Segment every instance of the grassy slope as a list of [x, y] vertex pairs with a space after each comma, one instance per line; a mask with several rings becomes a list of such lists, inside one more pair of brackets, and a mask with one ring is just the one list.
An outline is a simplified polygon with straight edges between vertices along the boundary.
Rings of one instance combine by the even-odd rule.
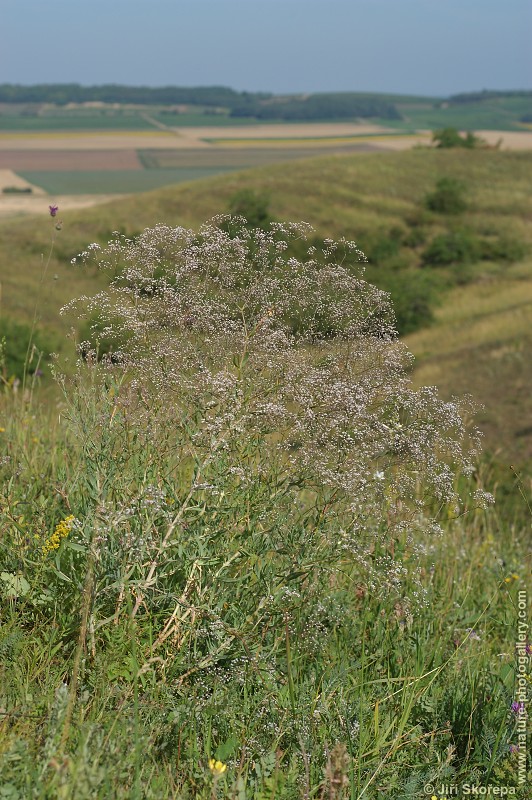
[[[303, 219], [314, 225], [322, 236], [357, 238], [380, 230], [384, 236], [395, 225], [407, 226], [419, 214], [420, 202], [439, 176], [447, 175], [463, 179], [470, 189], [471, 211], [464, 216], [464, 223], [478, 234], [486, 235], [494, 230], [532, 242], [528, 221], [532, 210], [529, 187], [532, 176], [532, 154], [492, 152], [441, 152], [417, 150], [405, 153], [326, 157], [227, 175], [178, 187], [167, 188], [76, 213], [61, 208], [64, 223], [45, 280], [41, 283], [41, 252], [47, 247], [50, 220], [23, 221], [3, 226], [0, 248], [4, 312], [30, 320], [37, 302], [43, 326], [57, 326], [58, 308], [75, 295], [94, 291], [100, 279], [70, 266], [70, 258], [92, 240], [105, 241], [115, 229], [131, 234], [158, 222], [191, 226], [226, 209], [230, 195], [246, 187], [270, 194], [272, 215], [280, 219]], [[510, 266], [483, 264], [479, 283], [453, 290], [439, 311], [434, 327], [410, 337], [410, 346], [418, 357], [417, 379], [441, 386], [444, 392], [470, 392], [487, 407], [481, 416], [489, 449], [519, 462], [532, 456], [532, 432], [526, 418], [532, 379], [526, 347], [531, 337], [532, 259]], [[441, 219], [434, 215], [427, 224], [434, 234], [443, 226]]]

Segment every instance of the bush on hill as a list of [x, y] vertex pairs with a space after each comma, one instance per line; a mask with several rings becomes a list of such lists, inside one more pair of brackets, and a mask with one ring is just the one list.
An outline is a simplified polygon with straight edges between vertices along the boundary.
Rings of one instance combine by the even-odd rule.
[[[246, 227], [267, 229], [274, 220], [270, 213], [270, 199], [267, 194], [257, 192], [251, 189], [244, 189], [231, 196], [228, 205], [228, 210], [230, 217], [239, 217], [244, 219]], [[229, 218], [226, 223], [228, 229], [234, 227], [236, 231], [239, 227], [234, 225]]]
[[424, 205], [429, 210], [444, 214], [459, 214], [463, 212], [467, 209], [467, 202], [465, 196], [465, 186], [463, 182], [453, 178], [447, 177], [443, 177], [437, 181], [435, 189], [427, 195], [424, 200]]
[[473, 263], [479, 260], [481, 255], [481, 248], [479, 240], [471, 233], [465, 230], [452, 231], [436, 236], [424, 251], [422, 255], [422, 263], [426, 265], [441, 266], [460, 263]]
[[22, 381], [26, 377], [36, 373], [41, 374], [46, 370], [46, 360], [57, 347], [57, 343], [53, 337], [28, 325], [4, 316], [0, 319], [0, 368], [2, 376], [4, 382]]
[[456, 128], [450, 127], [432, 132], [432, 140], [436, 145], [436, 147], [441, 149], [460, 148], [473, 149], [477, 147], [485, 145], [484, 140], [476, 136], [470, 130], [463, 136]]

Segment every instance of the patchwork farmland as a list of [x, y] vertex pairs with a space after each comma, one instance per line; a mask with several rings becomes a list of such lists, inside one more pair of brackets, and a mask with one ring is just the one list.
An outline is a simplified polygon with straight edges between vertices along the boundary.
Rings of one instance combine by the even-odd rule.
[[127, 194], [136, 193], [233, 171], [331, 153], [368, 152], [390, 146], [412, 147], [412, 137], [388, 132], [378, 126], [347, 124], [259, 125], [252, 129], [248, 126], [224, 127], [224, 137], [213, 137], [214, 130], [209, 127], [144, 131], [76, 131], [0, 133], [0, 216], [17, 216], [23, 213], [46, 213], [41, 195], [47, 194], [64, 207], [79, 208]]
[[[365, 121], [329, 122], [264, 123], [232, 119], [226, 116], [144, 113], [105, 114], [85, 108], [84, 113], [32, 117], [0, 115], [0, 217], [18, 216], [27, 213], [46, 213], [47, 207], [41, 200], [45, 194], [65, 208], [80, 208], [118, 197], [225, 173], [328, 154], [349, 154], [404, 150], [431, 145], [431, 131]], [[478, 131], [489, 146], [499, 146], [503, 149], [532, 149], [532, 130]]]

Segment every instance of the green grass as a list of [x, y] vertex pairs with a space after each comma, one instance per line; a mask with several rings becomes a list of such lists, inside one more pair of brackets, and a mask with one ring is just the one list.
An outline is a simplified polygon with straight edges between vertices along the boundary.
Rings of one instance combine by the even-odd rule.
[[[29, 418], [15, 412], [3, 438], [3, 448], [24, 463], [14, 488], [4, 477], [2, 521], [9, 533], [2, 543], [0, 662], [2, 708], [0, 758], [3, 790], [12, 797], [117, 798], [208, 798], [218, 796], [305, 798], [309, 792], [373, 800], [419, 796], [426, 784], [510, 785], [520, 800], [528, 797], [517, 785], [517, 756], [509, 750], [518, 741], [510, 705], [515, 696], [516, 601], [530, 568], [523, 535], [495, 515], [478, 514], [449, 525], [441, 538], [415, 543], [396, 542], [396, 557], [402, 566], [403, 600], [371, 590], [349, 558], [330, 559], [323, 539], [333, 528], [321, 525], [320, 557], [326, 573], [313, 569], [312, 584], [297, 576], [297, 567], [308, 568], [313, 532], [312, 515], [273, 552], [250, 499], [235, 487], [224, 504], [200, 495], [196, 506], [184, 512], [184, 530], [167, 554], [178, 568], [157, 571], [156, 594], [145, 593], [141, 614], [132, 614], [145, 576], [138, 567], [134, 580], [118, 534], [92, 512], [105, 493], [107, 513], [124, 499], [142, 491], [171, 465], [160, 454], [128, 452], [138, 469], [118, 472], [87, 451], [89, 436], [65, 441], [56, 415], [41, 417], [35, 408]], [[83, 526], [65, 536], [59, 549], [43, 556], [42, 545], [71, 512]], [[163, 534], [168, 521], [165, 512], [139, 511], [129, 524]], [[175, 508], [182, 507], [185, 483], [174, 478], [164, 487]], [[228, 767], [217, 781], [207, 765], [212, 757]], [[160, 642], [160, 635], [173, 630], [168, 598], [179, 605], [172, 635]], [[90, 562], [91, 536], [102, 541], [97, 559]], [[277, 500], [276, 525], [283, 532], [284, 501]], [[207, 475], [220, 480], [222, 464]], [[410, 603], [423, 590], [426, 601]], [[261, 608], [263, 593], [273, 600]]]

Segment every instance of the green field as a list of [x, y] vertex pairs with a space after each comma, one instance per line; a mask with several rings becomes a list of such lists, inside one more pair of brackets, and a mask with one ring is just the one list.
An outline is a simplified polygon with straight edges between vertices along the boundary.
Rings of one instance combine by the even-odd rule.
[[226, 172], [232, 168], [222, 166], [200, 167], [185, 167], [158, 168], [139, 170], [126, 170], [60, 171], [54, 172], [42, 170], [32, 171], [21, 171], [17, 173], [30, 182], [42, 188], [51, 195], [102, 194], [127, 194], [144, 192], [161, 187], [195, 180]]
[[508, 131], [521, 129], [520, 122], [521, 117], [532, 114], [532, 99], [525, 97], [507, 97], [460, 104], [449, 104], [445, 107], [441, 107], [441, 101], [437, 104], [432, 105], [411, 103], [402, 105], [398, 103], [398, 109], [402, 116], [403, 120], [382, 120], [382, 124], [391, 127], [410, 130], [419, 129], [437, 130], [447, 127], [454, 127], [460, 130], [495, 130]]
[[[195, 150], [179, 149], [170, 150], [158, 149], [138, 150], [137, 155], [142, 165], [147, 169], [197, 168], [244, 169], [258, 167], [278, 162], [290, 161], [318, 156], [323, 156], [324, 151], [322, 147], [299, 146], [295, 139], [294, 145], [281, 146], [277, 147], [251, 146], [229, 148], [219, 148]], [[332, 145], [326, 149], [328, 154], [334, 153], [363, 152], [371, 149], [370, 143], [364, 142], [356, 145], [346, 144]]]
[[154, 130], [155, 126], [144, 118], [141, 113], [129, 114], [110, 113], [106, 114], [96, 112], [80, 114], [76, 113], [66, 113], [55, 116], [49, 115], [35, 116], [11, 115], [4, 111], [0, 116], [0, 131], [42, 132], [51, 131], [96, 131], [101, 130], [105, 131], [122, 130]]
[[162, 124], [171, 127], [199, 127], [252, 126], [256, 124], [255, 120], [251, 119], [232, 117], [226, 113], [192, 112], [193, 111], [177, 113], [168, 112], [164, 113], [161, 110], [152, 112], [148, 111], [148, 115]]

